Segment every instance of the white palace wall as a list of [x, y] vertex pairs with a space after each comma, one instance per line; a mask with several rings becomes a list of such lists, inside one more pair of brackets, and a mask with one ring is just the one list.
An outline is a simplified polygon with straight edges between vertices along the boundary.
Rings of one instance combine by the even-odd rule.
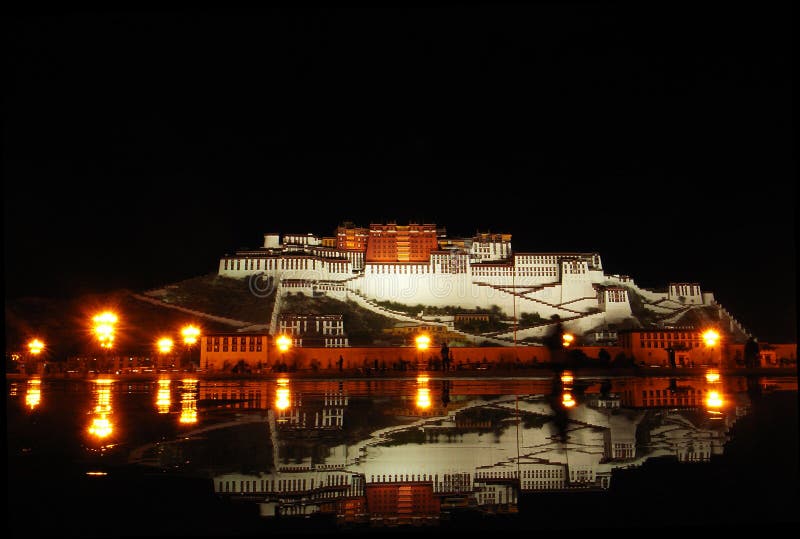
[[[468, 263], [466, 255], [432, 254], [429, 263], [365, 263], [362, 270], [353, 258], [336, 257], [336, 251], [317, 246], [321, 251], [317, 254], [301, 251], [268, 252], [244, 251], [220, 259], [218, 275], [240, 279], [256, 275], [273, 278], [275, 283], [304, 280], [313, 284], [301, 286], [305, 291], [326, 293], [337, 299], [347, 298], [353, 293], [374, 302], [390, 301], [411, 305], [419, 304], [436, 307], [455, 306], [466, 309], [488, 309], [496, 305], [506, 314], [536, 313], [546, 320], [557, 314], [561, 320], [583, 315], [576, 324], [587, 330], [602, 323], [617, 322], [631, 316], [630, 301], [611, 303], [600, 299], [594, 284], [622, 286], [642, 296], [649, 302], [663, 301], [686, 290], [675, 288], [670, 294], [641, 289], [628, 276], [604, 275], [597, 255], [524, 253], [513, 256], [516, 267], [499, 263]], [[698, 288], [692, 288], [687, 303], [714, 302], [705, 292], [698, 296]], [[275, 240], [270, 236], [264, 243], [274, 247]], [[600, 316], [588, 315], [593, 309], [601, 309]]]

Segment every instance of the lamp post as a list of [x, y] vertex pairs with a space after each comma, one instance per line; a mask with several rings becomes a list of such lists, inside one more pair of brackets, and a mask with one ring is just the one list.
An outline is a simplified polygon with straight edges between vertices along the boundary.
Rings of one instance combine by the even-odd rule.
[[[199, 328], [193, 325], [186, 325], [181, 331], [183, 342], [186, 348], [186, 354], [188, 357], [188, 363], [191, 363], [191, 349], [194, 344], [197, 343], [199, 337], [201, 333]], [[186, 368], [186, 365], [181, 365], [182, 368]]]
[[702, 338], [704, 342], [706, 349], [710, 350], [709, 358], [712, 365], [714, 361], [714, 348], [717, 344], [720, 338], [719, 333], [713, 329], [709, 329], [702, 333]]
[[166, 355], [172, 352], [173, 346], [173, 340], [167, 337], [163, 337], [157, 341], [157, 346], [159, 354], [160, 352], [162, 367], [163, 365], [163, 360]]
[[109, 352], [113, 346], [115, 335], [115, 328], [118, 318], [116, 314], [110, 311], [106, 311], [93, 317], [93, 331], [97, 338], [104, 353], [104, 359], [107, 360]]
[[292, 340], [289, 336], [285, 335], [280, 335], [276, 340], [276, 345], [280, 353], [279, 358], [280, 356], [279, 364], [283, 367], [285, 364], [285, 355], [287, 351], [288, 351], [292, 344]]
[[421, 362], [421, 359], [423, 355], [425, 350], [429, 348], [431, 340], [429, 336], [425, 334], [419, 334], [415, 339], [416, 346], [418, 353], [418, 367]]
[[38, 357], [42, 352], [45, 346], [44, 343], [37, 338], [34, 338], [28, 343], [29, 357], [34, 359], [34, 361], [27, 361], [25, 367], [26, 373], [30, 373], [32, 368], [34, 367], [33, 363], [36, 363], [36, 368], [38, 371]]

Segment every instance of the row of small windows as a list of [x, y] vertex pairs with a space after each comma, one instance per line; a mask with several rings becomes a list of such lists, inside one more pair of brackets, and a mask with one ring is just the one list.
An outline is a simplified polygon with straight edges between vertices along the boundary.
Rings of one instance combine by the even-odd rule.
[[548, 470], [528, 470], [523, 472], [523, 478], [558, 478], [562, 477], [562, 470], [550, 469]]
[[553, 277], [557, 276], [557, 268], [521, 268], [523, 269], [518, 269], [516, 274], [520, 276], [542, 276]]
[[375, 265], [371, 265], [371, 270], [373, 273], [388, 274], [420, 274], [429, 272], [428, 266], [419, 264], [409, 265], [393, 265], [377, 264]]
[[[267, 479], [255, 480], [239, 480], [237, 489], [237, 480], [218, 481], [218, 492], [259, 492], [302, 491], [314, 488], [314, 478], [307, 483], [307, 479], [302, 479], [291, 479], [271, 480]], [[336, 476], [334, 477], [328, 476], [327, 480], [318, 486], [350, 486], [345, 476]]]
[[220, 352], [220, 339], [222, 343], [222, 351], [225, 352], [229, 351], [229, 344], [232, 352], [243, 351], [258, 352], [262, 351], [263, 337], [261, 336], [249, 337], [214, 337], [206, 339], [206, 352], [212, 351], [216, 352]]
[[680, 346], [685, 348], [689, 348], [693, 347], [697, 348], [701, 345], [699, 341], [690, 342], [686, 341], [648, 341], [640, 340], [640, 347], [645, 348], [672, 348], [675, 346]]
[[502, 267], [484, 268], [477, 266], [473, 266], [472, 272], [474, 275], [487, 276], [508, 276], [513, 273], [513, 269], [510, 267]]
[[607, 290], [607, 297], [609, 302], [623, 302], [627, 301], [627, 296], [626, 291], [622, 290]]
[[699, 335], [697, 333], [685, 332], [665, 332], [657, 333], [658, 332], [649, 333], [651, 332], [639, 333], [641, 339], [657, 339], [661, 340], [670, 339], [679, 339], [683, 340], [690, 339], [699, 339]]
[[537, 264], [535, 263], [553, 264], [558, 262], [558, 258], [555, 256], [529, 255], [518, 255], [514, 258], [522, 263]]
[[587, 272], [587, 268], [585, 264], [573, 263], [565, 263], [564, 268], [564, 274], [583, 274]]
[[[700, 389], [696, 390], [693, 388], [687, 388], [686, 392], [691, 395], [696, 395], [700, 396], [704, 393], [704, 389]], [[662, 396], [662, 390], [657, 389], [655, 390], [649, 390], [649, 396], [650, 398]], [[666, 388], [663, 392], [663, 396], [666, 397], [673, 394], [668, 390]], [[648, 398], [648, 390], [642, 390], [642, 398]]]
[[532, 489], [562, 488], [564, 487], [564, 481], [528, 481], [524, 483], [525, 488]]
[[[278, 270], [318, 269], [317, 260], [305, 258], [283, 258], [281, 259], [264, 259], [264, 270]], [[242, 262], [244, 262], [244, 271], [262, 270], [262, 259], [224, 259], [223, 264], [224, 270], [236, 271], [237, 270], [242, 270]], [[328, 271], [335, 272], [347, 272], [347, 262], [332, 262], [325, 260], [318, 262], [322, 262], [328, 266]]]
[[694, 406], [698, 405], [697, 398], [695, 397], [673, 397], [669, 398], [649, 399], [643, 399], [643, 406]]
[[410, 481], [438, 481], [438, 475], [434, 476], [431, 476], [427, 474], [399, 474], [389, 475], [370, 475], [370, 482], [387, 482]]
[[261, 400], [261, 391], [256, 389], [256, 390], [251, 389], [246, 392], [242, 388], [238, 392], [232, 389], [229, 395], [228, 390], [210, 389], [202, 393], [202, 398], [212, 400], [228, 400], [230, 394], [230, 399], [236, 399]]

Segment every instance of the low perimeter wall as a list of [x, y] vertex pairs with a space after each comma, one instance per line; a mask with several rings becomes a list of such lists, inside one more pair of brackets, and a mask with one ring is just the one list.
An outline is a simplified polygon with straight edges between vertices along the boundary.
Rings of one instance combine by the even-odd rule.
[[[440, 348], [432, 348], [422, 352], [413, 347], [358, 347], [336, 348], [300, 347], [281, 353], [271, 347], [265, 355], [266, 368], [284, 363], [288, 368], [296, 370], [316, 369], [321, 370], [338, 370], [340, 357], [343, 369], [384, 368], [392, 370], [400, 369], [404, 365], [430, 364], [438, 365], [441, 359]], [[451, 369], [473, 367], [483, 364], [517, 366], [530, 366], [551, 361], [551, 355], [546, 347], [537, 347], [526, 346], [522, 347], [450, 347]], [[236, 364], [241, 359], [235, 352], [223, 357], [219, 353], [208, 365], [209, 370], [219, 370]], [[582, 347], [583, 352], [590, 358], [597, 358], [601, 348], [607, 350], [612, 358], [622, 351], [621, 347]], [[253, 363], [248, 358], [247, 363]]]

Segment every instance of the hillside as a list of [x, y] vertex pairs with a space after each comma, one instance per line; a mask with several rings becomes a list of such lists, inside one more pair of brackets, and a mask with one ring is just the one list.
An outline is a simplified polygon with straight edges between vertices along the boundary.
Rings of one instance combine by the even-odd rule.
[[381, 330], [395, 326], [396, 320], [379, 315], [361, 307], [352, 301], [344, 302], [325, 296], [311, 297], [299, 292], [287, 294], [282, 300], [281, 313], [312, 314], [342, 314], [345, 332], [352, 346], [371, 345], [382, 339], [386, 339]]
[[231, 331], [236, 329], [229, 325], [201, 318], [166, 307], [161, 307], [137, 299], [134, 291], [120, 290], [111, 293], [87, 295], [69, 299], [23, 298], [5, 301], [5, 320], [6, 352], [17, 352], [22, 350], [29, 339], [35, 336], [47, 343], [46, 358], [50, 360], [59, 360], [71, 355], [96, 353], [98, 348], [91, 333], [91, 318], [100, 311], [108, 309], [117, 313], [119, 320], [115, 350], [121, 354], [144, 355], [152, 353], [155, 340], [161, 336], [169, 336], [178, 343], [180, 328], [190, 323], [200, 326], [204, 332]]
[[219, 276], [215, 274], [207, 274], [168, 285], [162, 288], [146, 292], [146, 296], [156, 299], [166, 304], [173, 305], [217, 316], [254, 324], [269, 324], [274, 305], [275, 297], [264, 283], [252, 282], [248, 279], [237, 279]]

